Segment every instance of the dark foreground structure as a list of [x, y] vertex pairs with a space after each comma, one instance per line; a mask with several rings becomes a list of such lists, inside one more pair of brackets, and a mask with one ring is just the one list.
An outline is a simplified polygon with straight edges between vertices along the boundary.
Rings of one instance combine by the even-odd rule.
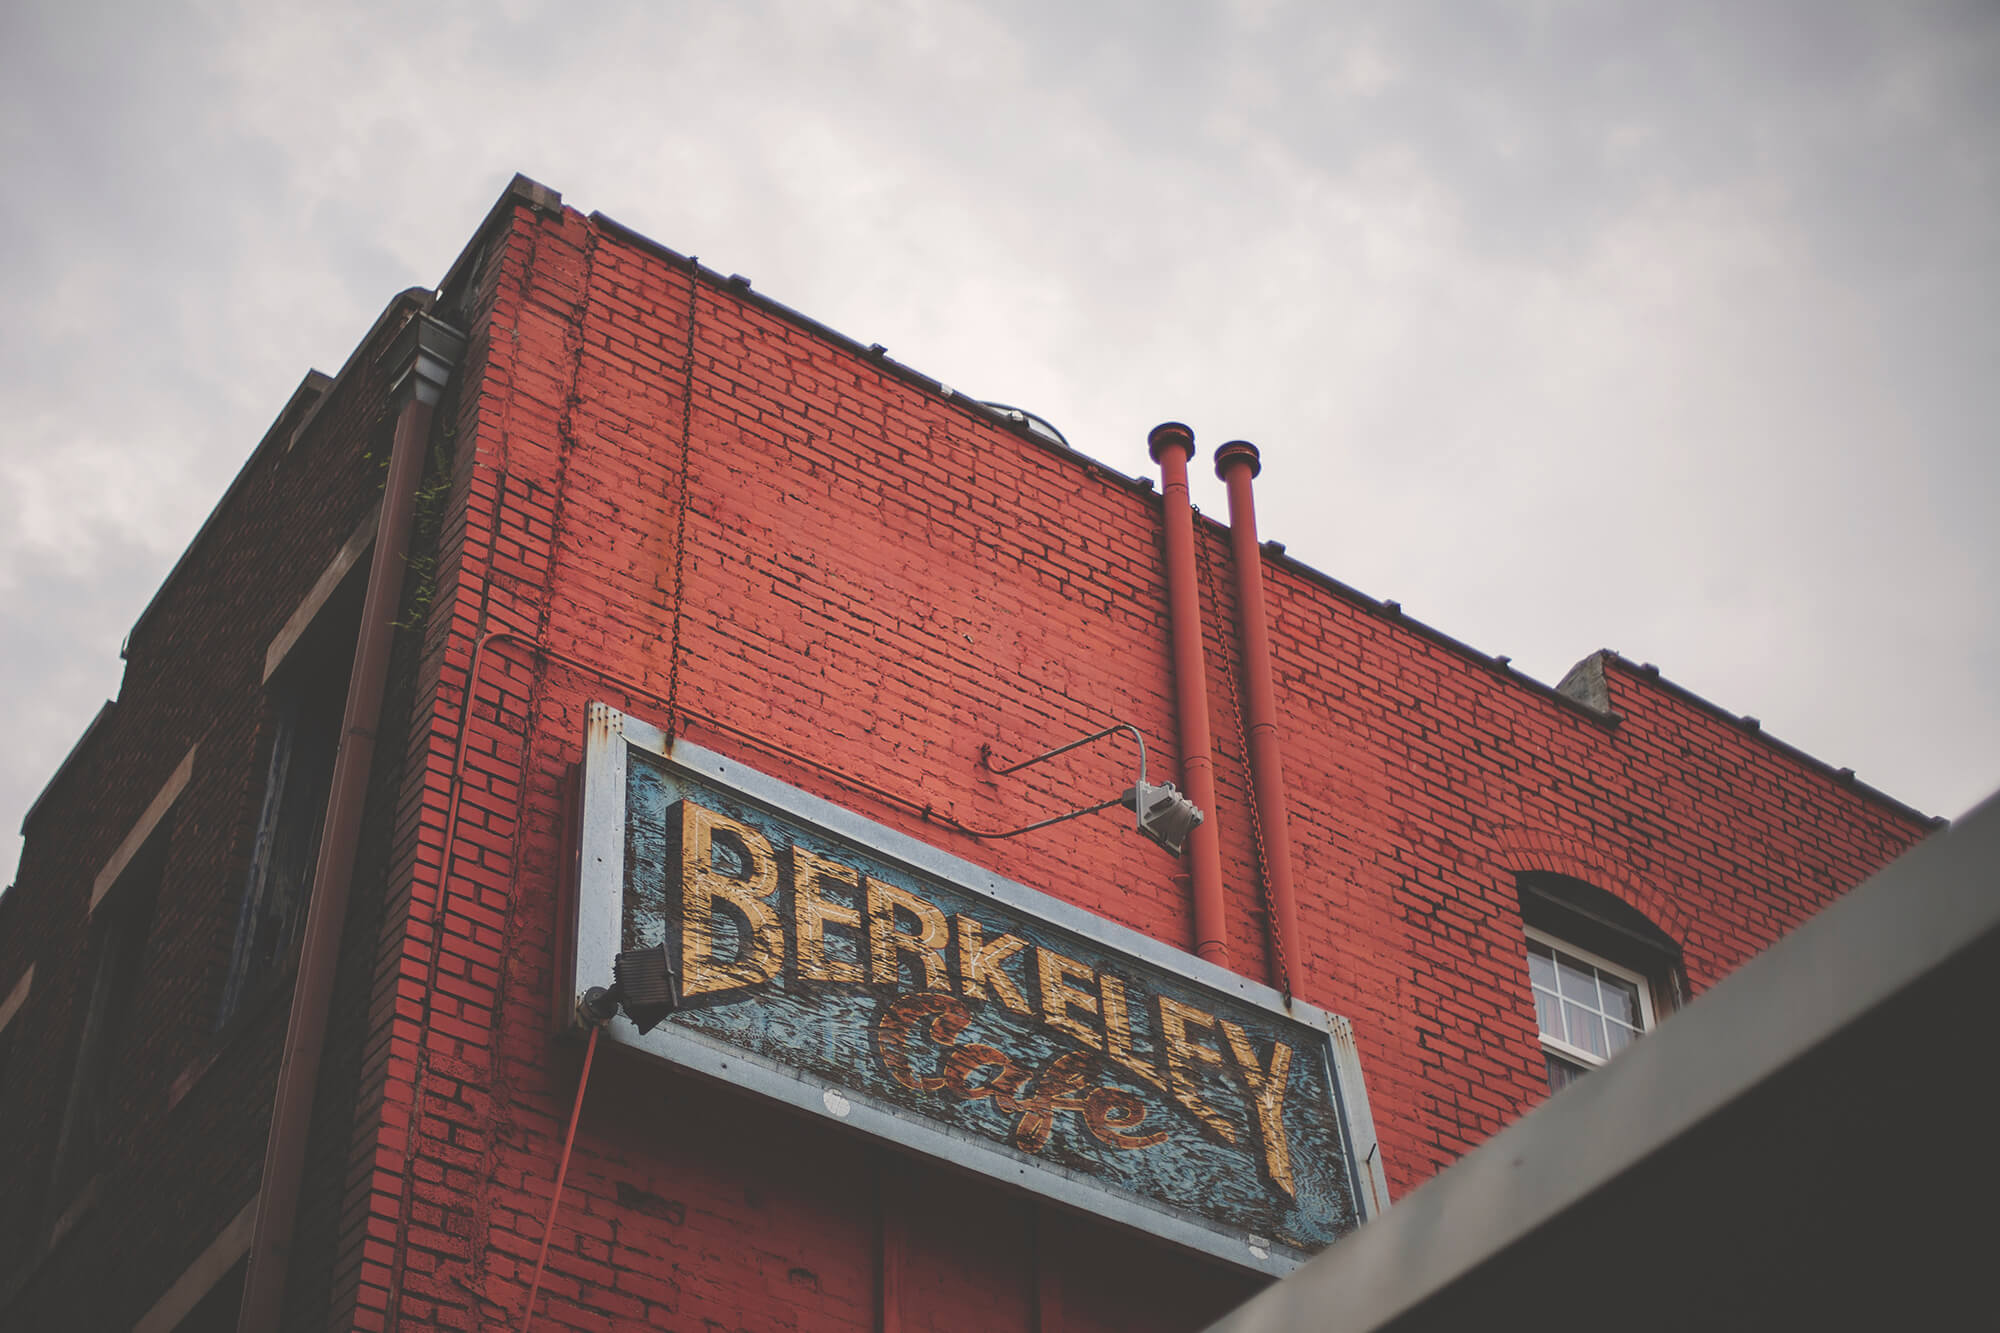
[[2000, 971], [2000, 800], [1990, 800], [1953, 829], [1912, 852], [1716, 988], [1629, 1057], [1511, 1127], [1400, 1205], [1218, 1324], [1217, 1333], [1408, 1331], [1526, 1324], [1558, 1298], [1566, 1309], [1614, 1312], [1621, 1328], [1973, 1328], [1993, 1320], [1991, 1197], [2000, 1180], [2000, 1151], [1993, 1136], [1992, 983]]
[[[1193, 433], [1169, 422], [1150, 435], [1158, 481], [1105, 468], [1028, 413], [975, 401], [535, 184], [517, 179], [437, 287], [397, 295], [336, 375], [308, 374], [128, 637], [124, 683], [27, 814], [20, 874], [0, 912], [0, 1327], [122, 1330], [488, 1328], [1096, 1330], [1202, 1328], [1333, 1244], [1396, 1222], [1403, 1197], [1569, 1083], [1552, 1113], [1576, 1119], [1666, 1018], [1931, 833], [1935, 823], [1613, 652], [1594, 653], [1552, 688], [1294, 560], [1255, 531], [1256, 448], [1233, 440], [1212, 453], [1231, 496], [1228, 526], [1189, 512]], [[1894, 1146], [1856, 1144], [1856, 1180], [1896, 1171]]]

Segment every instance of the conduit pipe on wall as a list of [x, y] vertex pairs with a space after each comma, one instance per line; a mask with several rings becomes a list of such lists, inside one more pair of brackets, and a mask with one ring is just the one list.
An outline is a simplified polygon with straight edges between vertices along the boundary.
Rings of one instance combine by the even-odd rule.
[[238, 1324], [239, 1333], [275, 1333], [280, 1320], [313, 1107], [333, 985], [394, 636], [394, 624], [401, 599], [412, 520], [435, 408], [464, 347], [464, 337], [448, 326], [420, 312], [401, 331], [386, 358], [394, 368], [390, 393], [400, 403], [333, 774], [314, 872], [301, 956], [279, 1075]]
[[1196, 955], [1224, 967], [1230, 966], [1219, 854], [1218, 817], [1206, 690], [1205, 662], [1187, 465], [1195, 450], [1192, 430], [1179, 422], [1167, 422], [1153, 428], [1147, 440], [1152, 458], [1161, 466], [1164, 538], [1183, 786], [1189, 799], [1207, 816], [1189, 835], [1187, 847], [1192, 869], [1192, 911]]
[[1238, 439], [1217, 450], [1214, 470], [1227, 486], [1233, 566], [1237, 593], [1238, 627], [1244, 666], [1249, 759], [1273, 921], [1273, 980], [1287, 996], [1293, 995], [1303, 962], [1290, 857], [1286, 797], [1276, 716], [1262, 576], [1262, 558], [1255, 521], [1252, 481], [1262, 469], [1255, 445]]

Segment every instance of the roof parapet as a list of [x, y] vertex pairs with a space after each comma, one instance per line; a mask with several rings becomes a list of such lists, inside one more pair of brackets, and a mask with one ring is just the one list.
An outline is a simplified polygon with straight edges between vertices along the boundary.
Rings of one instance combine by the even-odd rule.
[[1602, 649], [1585, 659], [1564, 678], [1565, 684], [1589, 663], [1595, 660], [1600, 681], [1604, 681], [1604, 666], [1615, 664], [1626, 676], [1692, 707], [1741, 732], [1838, 785], [1847, 788], [1914, 821], [1933, 828], [1943, 828], [1951, 822], [1943, 816], [1927, 814], [1856, 778], [1853, 768], [1837, 767], [1770, 735], [1755, 716], [1734, 713], [1663, 675], [1655, 663], [1635, 663], [1614, 649]]
[[1607, 650], [1599, 650], [1588, 655], [1572, 666], [1555, 687], [1558, 693], [1607, 716], [1612, 716], [1608, 685], [1604, 670], [1604, 658]]

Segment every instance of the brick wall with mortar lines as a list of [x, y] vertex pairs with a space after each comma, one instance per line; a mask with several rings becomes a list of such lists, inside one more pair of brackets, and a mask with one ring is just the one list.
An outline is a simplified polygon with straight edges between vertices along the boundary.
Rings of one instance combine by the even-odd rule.
[[[480, 453], [490, 459], [498, 476], [503, 458], [510, 499], [501, 510], [493, 564], [497, 577], [488, 589], [478, 577], [479, 557], [467, 554], [455, 609], [466, 645], [477, 641], [477, 619], [466, 607], [484, 605], [486, 625], [531, 628], [541, 623], [549, 600], [536, 585], [555, 529], [575, 518], [560, 511], [582, 494], [585, 530], [602, 530], [603, 519], [591, 516], [587, 503], [602, 497], [559, 485], [565, 466], [577, 467], [580, 455], [549, 446], [579, 435], [577, 416], [590, 410], [560, 373], [565, 364], [575, 365], [575, 348], [557, 340], [537, 358], [521, 356], [518, 389], [503, 405], [487, 401], [477, 425]], [[514, 1231], [530, 1232], [537, 1209], [475, 1202], [452, 1213], [449, 1207], [463, 1192], [414, 1189], [400, 1199], [384, 1190], [380, 1218], [392, 1228], [373, 1258], [382, 1291], [394, 1291], [403, 1318], [472, 1321], [480, 1315], [466, 1304], [465, 1286], [495, 1276], [520, 1282], [508, 1252]], [[481, 1099], [513, 1075], [519, 1084], [538, 1088], [551, 1084], [546, 1043], [541, 1036], [546, 1020], [549, 906], [528, 901], [535, 874], [522, 875], [520, 908], [509, 919], [509, 927], [523, 925], [536, 949], [540, 972], [519, 990], [521, 1049], [512, 1056], [480, 1038], [490, 1027], [490, 1009], [476, 996], [434, 996], [434, 1053], [423, 1062], [425, 1118], [420, 1119], [416, 1173], [421, 1178], [434, 1144], [440, 1164], [450, 1169], [461, 1148], [453, 1139], [464, 1134], [467, 1086]], [[493, 825], [512, 821], [512, 808], [489, 809], [474, 792], [495, 780], [489, 771], [498, 761], [501, 789], [512, 788], [521, 718], [518, 714], [538, 689], [536, 676], [510, 669], [507, 656], [517, 645], [497, 646], [481, 673], [481, 696], [468, 742], [468, 785], [453, 866], [455, 914], [477, 911], [467, 866], [492, 877], [484, 890], [505, 894], [507, 863], [478, 869], [490, 857], [503, 856], [512, 832]], [[515, 1115], [511, 1106], [494, 1112], [495, 1130], [480, 1166], [458, 1158], [457, 1170], [471, 1165], [488, 1179], [517, 1181], [519, 1188], [546, 1189], [547, 1144], [558, 1131], [556, 1098]], [[581, 724], [580, 701], [603, 694], [643, 712], [648, 701], [584, 681], [569, 681], [536, 728], [537, 743], [553, 743], [560, 762], [572, 757]], [[639, 586], [645, 641], [653, 640], [662, 574], [659, 551], [615, 553], [627, 582]], [[516, 315], [503, 298], [496, 306], [495, 344], [513, 344], [535, 331], [560, 339], [560, 328], [529, 303]], [[554, 645], [605, 660], [608, 619], [599, 605], [575, 623], [589, 622], [584, 636], [556, 625], [549, 635]], [[556, 255], [545, 301], [563, 314], [574, 314], [579, 294], [569, 276], [584, 259], [581, 243], [567, 255]], [[476, 957], [479, 925], [468, 917], [458, 935], [447, 926], [445, 968], [462, 951], [469, 966], [478, 968], [498, 959]], [[555, 816], [552, 779], [521, 784], [540, 806], [525, 822], [547, 828]], [[510, 1167], [505, 1140], [509, 1133], [527, 1135], [544, 1150], [527, 1157], [532, 1170]], [[455, 736], [455, 705], [450, 684], [440, 698], [440, 733]], [[410, 934], [418, 956], [407, 959], [423, 973], [428, 934], [420, 923]], [[484, 1232], [492, 1244], [460, 1245], [452, 1233], [467, 1228]], [[642, 651], [629, 674], [658, 678], [658, 666]], [[579, 555], [586, 583], [598, 581], [594, 552]], [[391, 1075], [390, 1097], [416, 1097], [412, 1086]], [[467, 529], [467, 552], [486, 550], [487, 535]], [[492, 738], [481, 734], [493, 704], [503, 709]], [[408, 1260], [397, 1269], [398, 1235], [409, 1237]], [[659, 501], [644, 502], [643, 494], [618, 501], [629, 508], [650, 503], [659, 516]], [[420, 884], [415, 893], [420, 918], [427, 890]], [[525, 571], [502, 568], [508, 559], [524, 563]], [[520, 850], [525, 862], [537, 856], [531, 844]], [[404, 998], [420, 1008], [419, 986]], [[392, 1135], [400, 1131], [393, 1108], [388, 1118]], [[524, 951], [509, 947], [506, 956], [519, 961]], [[480, 1021], [466, 1022], [468, 1003]], [[560, 1090], [564, 1079], [557, 1070], [553, 1085]], [[503, 790], [500, 806], [505, 807], [512, 791]], [[543, 238], [542, 253], [555, 249]]]
[[[482, 1325], [518, 1311], [548, 1195], [576, 1057], [547, 1038], [564, 777], [593, 697], [663, 722], [671, 632], [686, 268], [602, 221], [519, 207], [448, 316], [473, 334], [447, 431], [458, 476], [440, 545], [439, 590], [404, 694], [417, 708], [375, 878], [391, 895], [375, 951], [333, 1038], [363, 1102], [340, 1171], [309, 1191], [307, 1233], [331, 1232], [326, 1312], [292, 1309], [295, 1326]], [[1123, 478], [1020, 437], [720, 284], [699, 290], [681, 696], [691, 737], [883, 822], [1176, 944], [1187, 944], [1185, 893], [1172, 864], [1099, 819], [1004, 844], [973, 843], [940, 822], [1018, 823], [1125, 779], [1122, 753], [1079, 754], [1024, 779], [993, 779], [977, 763], [982, 742], [1013, 758], [1120, 717], [1143, 727], [1163, 768], [1176, 762], [1155, 498]], [[1534, 868], [1571, 874], [1619, 894], [1679, 938], [1697, 991], [1895, 853], [1923, 826], [1613, 657], [1606, 666], [1616, 725], [1521, 681], [1300, 567], [1275, 559], [1267, 572], [1306, 923], [1305, 995], [1355, 1020], [1392, 1182], [1403, 1192], [1541, 1097], [1513, 875]], [[179, 806], [129, 1069], [113, 1119], [160, 1151], [127, 1152], [115, 1189], [176, 1201], [175, 1217], [101, 1203], [20, 1291], [20, 1307], [128, 1323], [137, 1294], [160, 1289], [251, 1193], [285, 1004], [274, 995], [220, 1042], [207, 1031], [227, 957], [270, 737], [261, 648], [377, 494], [358, 444], [387, 421], [368, 355], [294, 450], [260, 457], [136, 635], [121, 702], [37, 812], [17, 886], [0, 909], [0, 986], [37, 964], [24, 1024], [50, 1038], [16, 1046], [1, 1122], [13, 1143], [52, 1140], [80, 1016], [88, 880], [195, 737], [201, 758]], [[1177, 1263], [1163, 1280], [1153, 1247], [661, 1073], [609, 1065], [599, 1072], [551, 1268], [551, 1319], [576, 1326], [870, 1327], [882, 1230], [905, 1250], [905, 1323], [1023, 1325], [1060, 1304], [1065, 1328], [1196, 1324], [1244, 1292], [1245, 1279]], [[1233, 612], [1222, 530], [1200, 537], [1232, 948], [1243, 972], [1266, 968], [1239, 734], [1224, 664]], [[140, 1255], [126, 1285], [91, 1283], [85, 1258], [103, 1246]], [[436, 906], [460, 739], [466, 755], [443, 925]], [[15, 1155], [0, 1196], [32, 1198], [36, 1161]], [[908, 799], [887, 801], [773, 745]], [[468, 670], [487, 643], [463, 728]], [[533, 653], [538, 642], [603, 674]]]
[[[660, 723], [674, 636], [674, 532], [688, 290], [685, 266], [600, 219], [521, 207], [491, 254], [461, 429], [470, 440], [453, 560], [431, 631], [441, 681], [408, 808], [414, 876], [386, 1043], [383, 1128], [370, 1145], [356, 1325], [476, 1326], [520, 1311], [574, 1081], [574, 1055], [548, 1037], [565, 771], [579, 756], [585, 702], [598, 698]], [[1010, 433], [724, 286], [703, 283], [698, 292], [679, 696], [689, 737], [936, 845], [1185, 948], [1189, 924], [1177, 867], [1096, 820], [990, 845], [830, 775], [821, 764], [978, 827], [1020, 822], [1124, 781], [1124, 756], [1079, 754], [1024, 781], [992, 778], [978, 764], [981, 743], [1017, 757], [1120, 718], [1142, 727], [1164, 772], [1177, 766], [1156, 498], [1110, 472]], [[1355, 1020], [1383, 1153], [1400, 1194], [1543, 1096], [1513, 875], [1559, 869], [1620, 894], [1678, 936], [1697, 991], [1922, 834], [1922, 822], [1854, 792], [1613, 661], [1613, 724], [1455, 648], [1287, 561], [1266, 573], [1307, 950], [1303, 995]], [[876, 1229], [921, 1214], [921, 1242], [954, 1252], [906, 1278], [906, 1310], [989, 1327], [1032, 1274], [1034, 1221], [1019, 1200], [915, 1166], [890, 1167], [863, 1145], [655, 1071], [611, 1067], [596, 1074], [553, 1247], [547, 1319], [556, 1326], [869, 1327]], [[1221, 530], [1203, 527], [1209, 666], [1233, 959], [1253, 977], [1266, 968], [1241, 748], [1224, 661], [1233, 609]], [[1161, 1281], [1144, 1245], [1127, 1265], [1068, 1275], [1067, 1326], [1117, 1326], [1117, 1298]], [[1194, 1320], [1243, 1281], [1176, 1264], [1165, 1286]], [[453, 759], [462, 738], [466, 761], [441, 933], [433, 934]], [[977, 1206], [983, 1240], [953, 1239], [946, 1198]], [[1108, 1255], [1135, 1243], [1094, 1233], [1081, 1249]], [[487, 641], [461, 737], [466, 671]], [[602, 670], [540, 658], [521, 639]], [[1039, 1210], [1042, 1229], [1088, 1225]]]
[[[33, 963], [36, 974], [0, 1102], [0, 1197], [19, 1230], [9, 1236], [9, 1264], [22, 1280], [0, 1292], [0, 1327], [128, 1328], [255, 1194], [264, 1133], [288, 1013], [292, 967], [282, 966], [242, 1002], [229, 1026], [215, 1030], [277, 716], [263, 677], [266, 646], [379, 497], [379, 460], [364, 456], [383, 436], [384, 371], [373, 363], [400, 319], [394, 313], [321, 402], [307, 396], [280, 417], [227, 499], [163, 587], [131, 638], [118, 702], [32, 813], [17, 881], [0, 907], [0, 987]], [[31, 1248], [70, 1201], [44, 1197], [94, 968], [86, 911], [96, 874], [192, 746], [198, 746], [189, 781], [163, 825], [167, 858], [132, 1008], [132, 1024], [117, 1045], [101, 1191], [46, 1258]], [[104, 1255], [119, 1255], [118, 1282], [105, 1281]]]
[[[285, 1328], [345, 1329], [354, 1326], [358, 1307], [368, 1300], [367, 1249], [380, 1231], [377, 1198], [387, 1177], [401, 1179], [407, 1164], [384, 1145], [407, 1120], [407, 1098], [391, 1104], [388, 1088], [407, 1071], [407, 1057], [395, 1046], [397, 1017], [408, 1007], [404, 957], [410, 945], [412, 888], [422, 866], [437, 867], [435, 824], [448, 777], [437, 772], [436, 691], [448, 664], [453, 603], [448, 592], [454, 581], [467, 496], [465, 478], [472, 451], [464, 445], [464, 418], [476, 412], [485, 346], [471, 341], [433, 424], [433, 462], [450, 469], [450, 480], [431, 553], [437, 563], [429, 576], [434, 588], [419, 634], [398, 634], [395, 677], [402, 676], [406, 654], [416, 657], [402, 690], [385, 699], [385, 714], [398, 707], [407, 714], [393, 736], [385, 729], [377, 756], [386, 760], [400, 739], [400, 775], [378, 853], [383, 899], [373, 948], [350, 937], [342, 968], [360, 974], [346, 1010], [336, 1014], [337, 1021], [351, 1025], [357, 1111], [347, 1127], [341, 1173], [308, 1184], [307, 1197], [324, 1190], [318, 1204], [333, 1209], [331, 1252], [319, 1257], [327, 1298], [315, 1311], [300, 1307], [301, 1282], [289, 1282]], [[464, 330], [483, 314], [474, 303], [463, 308], [442, 304], [435, 313], [447, 323]], [[379, 816], [371, 796], [370, 819]]]
[[[1325, 1003], [1355, 1019], [1392, 1184], [1406, 1191], [1542, 1098], [1546, 1089], [1528, 990], [1515, 873], [1532, 869], [1570, 874], [1621, 896], [1682, 942], [1687, 979], [1698, 993], [1924, 833], [1923, 823], [1801, 765], [1615, 661], [1609, 678], [1616, 725], [1583, 714], [1411, 631], [1379, 608], [1325, 595], [1312, 578], [1280, 575], [1269, 583], [1299, 875], [1326, 893], [1331, 911], [1311, 913], [1306, 928], [1314, 973], [1332, 976]], [[1808, 843], [1797, 831], [1827, 829]]]
[[[472, 344], [435, 412], [424, 486], [443, 485], [435, 518], [417, 518], [376, 749], [377, 778], [371, 782], [357, 855], [350, 923], [338, 969], [321, 1074], [322, 1093], [315, 1109], [282, 1327], [303, 1330], [351, 1328], [363, 1291], [363, 1247], [371, 1235], [373, 1197], [383, 1172], [403, 1169], [379, 1159], [386, 1088], [397, 1067], [392, 1048], [409, 939], [411, 889], [419, 864], [435, 862], [435, 839], [426, 840], [425, 827], [442, 800], [447, 780], [435, 772], [437, 691], [449, 659], [452, 619], [437, 611], [459, 558], [465, 503], [464, 479], [471, 451], [463, 447], [464, 419], [473, 412], [466, 386], [482, 382], [484, 345]], [[434, 312], [443, 322], [463, 328], [482, 318], [475, 299], [463, 306], [441, 307]], [[328, 1084], [343, 1090], [354, 1110], [346, 1115], [326, 1105]]]
[[[334, 1262], [337, 1295], [327, 1327], [381, 1327], [390, 1287], [406, 1273], [391, 1243], [413, 1225], [433, 1225], [438, 1198], [475, 1197], [478, 1156], [450, 1126], [439, 1128], [418, 1161], [412, 1114], [420, 1064], [428, 1106], [478, 1101], [486, 1082], [483, 1042], [472, 1042], [472, 1057], [444, 1030], [465, 1020], [468, 997], [446, 991], [470, 983], [491, 985], [496, 976], [492, 957], [471, 957], [469, 946], [497, 942], [503, 914], [490, 904], [505, 897], [505, 879], [482, 869], [475, 858], [455, 864], [460, 899], [447, 929], [460, 931], [468, 942], [450, 954], [450, 981], [431, 986], [433, 946], [443, 944], [435, 907], [460, 702], [469, 649], [483, 627], [483, 599], [458, 592], [486, 581], [492, 543], [466, 534], [506, 482], [503, 445], [496, 479], [493, 444], [478, 433], [507, 419], [488, 399], [506, 384], [512, 356], [503, 262], [487, 265], [477, 285], [448, 304], [446, 315], [472, 335], [455, 384], [456, 404], [448, 414], [456, 475], [439, 541], [435, 586], [416, 694], [425, 713], [412, 721], [390, 881], [401, 894], [388, 915], [377, 956], [365, 1083], [377, 1109], [372, 1121], [357, 1120], [350, 1154], [340, 1247]], [[437, 1241], [416, 1263], [416, 1281], [421, 1288], [440, 1248], [462, 1264], [468, 1256], [461, 1238]], [[440, 1049], [422, 1054], [418, 1032], [434, 1025]], [[468, 802], [475, 828], [486, 798], [474, 794]], [[474, 773], [465, 790], [483, 790], [484, 778]]]

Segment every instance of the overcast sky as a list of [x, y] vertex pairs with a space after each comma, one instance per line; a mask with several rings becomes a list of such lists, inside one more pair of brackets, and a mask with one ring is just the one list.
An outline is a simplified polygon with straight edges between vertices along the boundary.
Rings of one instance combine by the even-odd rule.
[[0, 657], [11, 722], [0, 760], [0, 884], [12, 878], [21, 815], [120, 677], [119, 642], [308, 366], [334, 371], [394, 291], [434, 285], [517, 169], [759, 289], [967, 392], [1037, 410], [1089, 455], [1145, 475], [1144, 432], [1163, 418], [1189, 421], [1202, 444], [1195, 501], [1225, 513], [1207, 458], [1229, 437], [1263, 447], [1260, 528], [1303, 560], [1549, 682], [1591, 650], [1610, 646], [1927, 812], [1956, 816], [2000, 782], [2000, 4], [1988, 3], [1137, 3], [538, 3], [343, 5], [16, 0], [0, 9], [5, 318], [0, 329]]

